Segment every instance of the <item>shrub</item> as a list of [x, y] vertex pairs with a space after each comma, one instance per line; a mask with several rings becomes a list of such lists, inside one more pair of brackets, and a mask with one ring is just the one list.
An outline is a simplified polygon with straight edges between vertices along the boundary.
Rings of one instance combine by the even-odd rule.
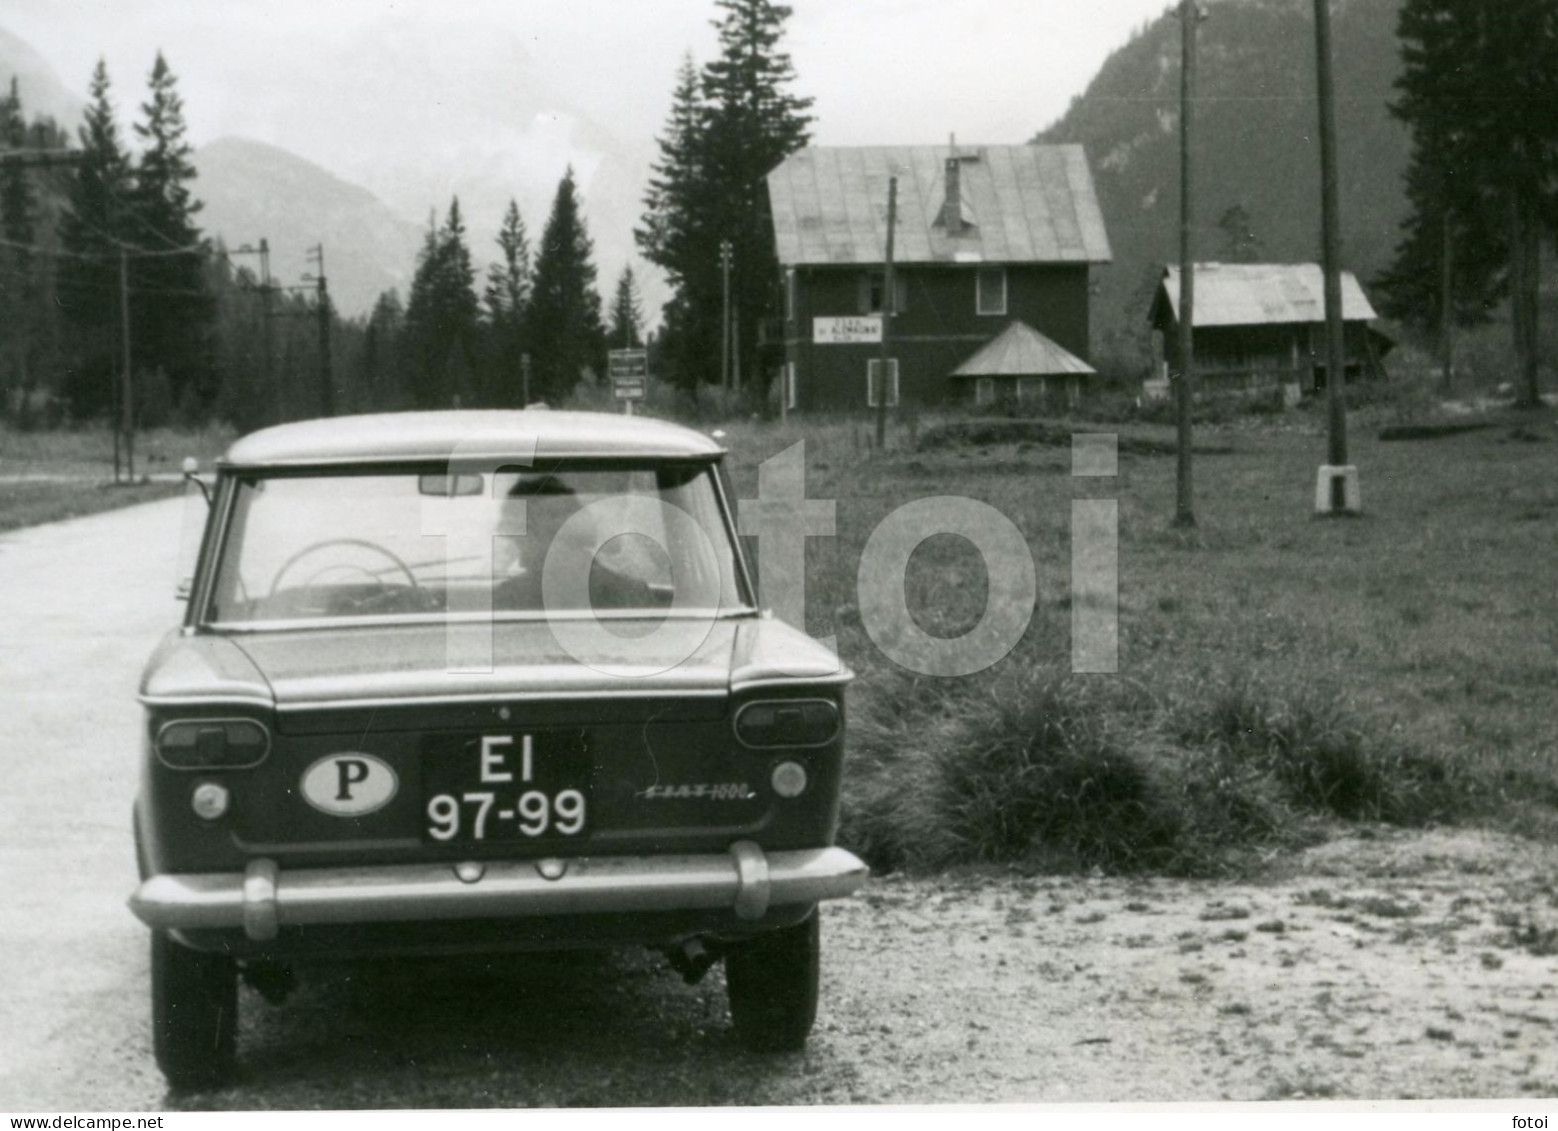
[[1179, 739], [1187, 745], [1212, 749], [1262, 768], [1281, 785], [1288, 801], [1296, 807], [1348, 819], [1417, 824], [1449, 816], [1458, 808], [1457, 792], [1443, 762], [1408, 750], [1395, 741], [1371, 732], [1353, 714], [1344, 695], [1324, 688], [1304, 689], [1286, 696], [1265, 685], [1241, 679], [1219, 686], [1181, 715]]
[[1453, 817], [1466, 808], [1472, 782], [1456, 780], [1442, 761], [1413, 752], [1355, 715], [1344, 698], [1315, 688], [1287, 692], [1252, 680], [1198, 681], [1182, 699], [1159, 695], [1125, 681], [1100, 681], [1016, 667], [988, 686], [896, 676], [873, 681], [881, 691], [851, 718], [851, 764], [839, 838], [881, 871], [936, 869], [963, 863], [1038, 863], [1058, 869], [1205, 875], [1235, 869], [1254, 850], [1298, 844], [1313, 839], [1317, 818], [1417, 823]]

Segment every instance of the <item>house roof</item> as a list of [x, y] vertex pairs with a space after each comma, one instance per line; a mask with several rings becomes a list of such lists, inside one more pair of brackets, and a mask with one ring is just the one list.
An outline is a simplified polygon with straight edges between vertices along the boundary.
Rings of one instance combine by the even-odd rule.
[[[1319, 264], [1225, 264], [1209, 262], [1195, 264], [1194, 326], [1203, 327], [1268, 324], [1317, 323], [1325, 321], [1323, 272]], [[1341, 272], [1343, 321], [1368, 321], [1378, 317], [1352, 272]], [[1174, 320], [1179, 321], [1179, 265], [1168, 265], [1155, 299], [1150, 317], [1156, 323], [1162, 317], [1165, 301]]]
[[1014, 145], [1010, 146], [959, 146], [962, 212], [971, 225], [955, 235], [937, 223], [946, 196], [945, 163], [952, 152], [947, 146], [891, 147], [809, 147], [794, 153], [767, 175], [778, 258], [783, 265], [874, 264], [885, 260], [886, 208], [889, 175], [898, 177], [895, 263], [1088, 263], [1109, 261], [1112, 256], [1090, 171], [1081, 145]]
[[520, 462], [553, 458], [628, 457], [713, 459], [724, 451], [717, 441], [685, 427], [640, 416], [530, 409], [409, 412], [340, 417], [282, 424], [240, 438], [218, 462], [220, 466], [250, 468], [374, 463], [496, 459]]
[[1012, 376], [1042, 376], [1072, 374], [1092, 374], [1096, 371], [1080, 359], [1022, 321], [1012, 321], [1002, 333], [979, 350], [952, 373], [954, 377]]

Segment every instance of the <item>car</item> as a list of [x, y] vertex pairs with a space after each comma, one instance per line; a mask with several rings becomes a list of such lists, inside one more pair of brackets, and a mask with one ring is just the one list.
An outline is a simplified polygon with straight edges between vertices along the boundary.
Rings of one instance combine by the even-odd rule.
[[869, 870], [834, 841], [844, 757], [845, 689], [853, 675], [829, 649], [762, 610], [737, 534], [718, 440], [677, 425], [634, 416], [533, 410], [385, 413], [278, 425], [237, 440], [202, 487], [210, 508], [182, 623], [162, 640], [142, 673], [143, 754], [133, 822], [140, 881], [128, 904], [151, 932], [151, 1012], [156, 1062], [174, 1087], [212, 1087], [235, 1073], [238, 980], [279, 997], [296, 968], [314, 960], [645, 945], [663, 951], [690, 982], [722, 959], [735, 1035], [755, 1050], [799, 1049], [816, 1017], [820, 957], [819, 904], [854, 892]]

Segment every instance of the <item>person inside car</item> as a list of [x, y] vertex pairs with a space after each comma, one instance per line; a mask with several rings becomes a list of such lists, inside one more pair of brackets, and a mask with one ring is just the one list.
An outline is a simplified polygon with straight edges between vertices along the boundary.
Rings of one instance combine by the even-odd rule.
[[[648, 583], [602, 563], [597, 552], [601, 542], [597, 526], [572, 489], [552, 476], [522, 476], [509, 492], [500, 511], [496, 542], [493, 605], [494, 610], [544, 610], [542, 572], [551, 554], [553, 569], [589, 569], [589, 600], [594, 609], [651, 608], [653, 601]], [[510, 533], [522, 529], [523, 535]]]

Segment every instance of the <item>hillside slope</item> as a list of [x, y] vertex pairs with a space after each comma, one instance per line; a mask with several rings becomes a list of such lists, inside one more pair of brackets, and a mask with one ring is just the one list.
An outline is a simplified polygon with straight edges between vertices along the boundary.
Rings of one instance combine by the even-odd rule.
[[[1244, 208], [1260, 247], [1244, 257], [1282, 262], [1319, 259], [1319, 170], [1313, 22], [1310, 0], [1222, 0], [1212, 3], [1200, 28], [1200, 66], [1195, 134], [1197, 259], [1235, 258], [1219, 219], [1235, 204]], [[1116, 260], [1099, 271], [1094, 311], [1095, 341], [1104, 354], [1142, 345], [1150, 293], [1165, 261], [1178, 261], [1180, 24], [1167, 12], [1109, 57], [1087, 90], [1037, 141], [1082, 143], [1087, 147]], [[1401, 178], [1408, 156], [1408, 132], [1387, 110], [1399, 64], [1395, 26], [1400, 0], [1346, 0], [1335, 7], [1334, 42], [1345, 266], [1367, 281], [1390, 260], [1406, 208]]]
[[[197, 149], [193, 159], [198, 172], [193, 192], [206, 205], [196, 218], [207, 236], [222, 238], [230, 249], [268, 239], [273, 277], [285, 286], [299, 283], [303, 274], [313, 270], [304, 257], [315, 244], [324, 244], [326, 272], [333, 302], [343, 317], [367, 314], [381, 291], [396, 287], [405, 299], [423, 233], [367, 190], [340, 179], [316, 165], [285, 150], [247, 139], [223, 138]], [[241, 265], [258, 270], [257, 260], [245, 258]]]

